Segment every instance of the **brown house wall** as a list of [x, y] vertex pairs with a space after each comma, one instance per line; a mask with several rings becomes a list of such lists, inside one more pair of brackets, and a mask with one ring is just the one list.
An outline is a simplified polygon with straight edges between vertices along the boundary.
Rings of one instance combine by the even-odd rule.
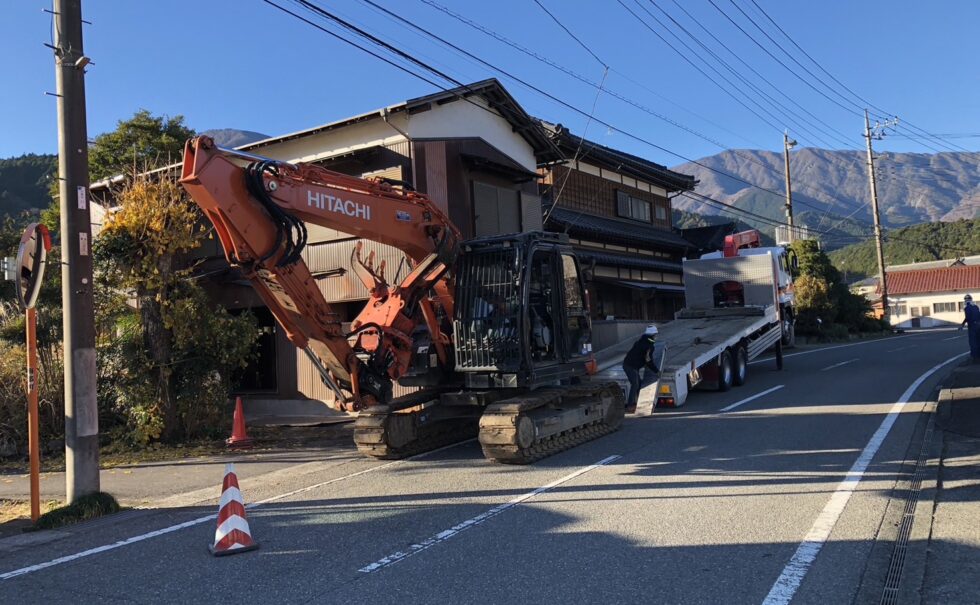
[[[651, 226], [667, 229], [672, 228], [670, 204], [667, 198], [629, 185], [614, 182], [606, 178], [561, 166], [556, 166], [543, 172], [543, 193], [552, 192], [552, 197], [561, 189], [560, 203], [562, 207], [603, 217], [618, 218], [616, 203], [616, 191], [621, 189], [633, 197], [651, 202], [653, 209]], [[657, 220], [655, 210], [657, 206], [664, 208], [666, 219]]]

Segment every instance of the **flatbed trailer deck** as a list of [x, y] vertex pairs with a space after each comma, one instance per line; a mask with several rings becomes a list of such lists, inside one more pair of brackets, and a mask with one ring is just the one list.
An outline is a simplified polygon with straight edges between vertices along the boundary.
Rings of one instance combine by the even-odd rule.
[[[748, 362], [775, 346], [777, 369], [782, 367], [782, 340], [784, 324], [780, 314], [774, 279], [774, 260], [768, 254], [759, 256], [690, 261], [685, 262], [685, 283], [689, 307], [677, 312], [674, 320], [659, 326], [657, 357], [660, 374], [658, 381], [641, 389], [636, 414], [651, 415], [655, 407], [679, 407], [685, 404], [690, 389], [695, 387], [725, 389], [745, 383]], [[717, 306], [717, 284], [738, 282], [745, 303], [740, 306]]]

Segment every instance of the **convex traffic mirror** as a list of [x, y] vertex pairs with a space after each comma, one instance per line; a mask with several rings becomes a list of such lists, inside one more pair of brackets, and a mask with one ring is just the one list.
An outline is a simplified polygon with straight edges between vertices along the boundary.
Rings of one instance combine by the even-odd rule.
[[22, 237], [15, 264], [16, 272], [15, 283], [18, 300], [22, 308], [26, 310], [35, 306], [40, 289], [44, 271], [47, 253], [51, 247], [50, 233], [44, 224], [37, 223], [30, 224]]

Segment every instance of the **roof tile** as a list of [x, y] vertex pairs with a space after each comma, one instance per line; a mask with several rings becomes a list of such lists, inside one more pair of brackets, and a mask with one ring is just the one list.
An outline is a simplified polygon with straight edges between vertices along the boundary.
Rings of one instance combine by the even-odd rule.
[[969, 266], [958, 266], [943, 268], [895, 272], [888, 272], [888, 289], [890, 295], [902, 295], [957, 291], [980, 291], [980, 264]]

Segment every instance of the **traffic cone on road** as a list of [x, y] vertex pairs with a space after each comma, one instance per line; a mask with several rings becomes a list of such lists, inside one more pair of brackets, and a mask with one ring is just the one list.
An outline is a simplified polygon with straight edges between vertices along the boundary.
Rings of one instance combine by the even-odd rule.
[[259, 545], [252, 539], [244, 505], [233, 464], [229, 463], [226, 467], [217, 518], [217, 526], [213, 545], [209, 545], [210, 552], [216, 556], [228, 555], [257, 549]]
[[231, 437], [226, 440], [226, 445], [230, 447], [246, 448], [252, 446], [253, 442], [247, 435], [246, 427], [241, 396], [236, 397], [236, 403], [233, 418], [233, 429]]

